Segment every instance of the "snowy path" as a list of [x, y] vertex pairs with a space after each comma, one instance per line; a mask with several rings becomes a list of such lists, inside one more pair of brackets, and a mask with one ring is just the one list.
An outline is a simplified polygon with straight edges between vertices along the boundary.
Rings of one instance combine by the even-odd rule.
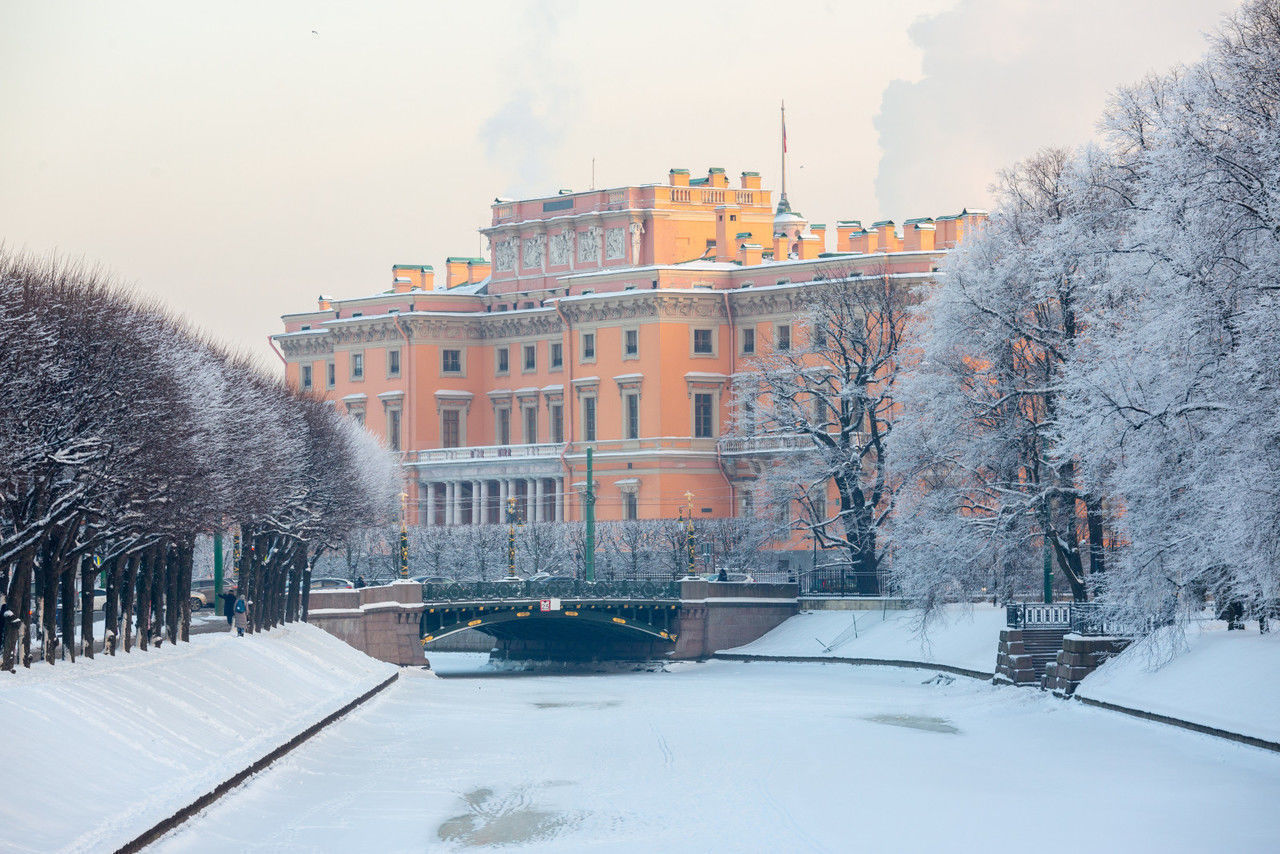
[[[845, 851], [1002, 850], [1021, 838], [1037, 851], [1128, 850], [1270, 850], [1280, 827], [1274, 807], [1280, 792], [1280, 756], [1028, 692], [998, 688], [961, 678], [927, 685], [930, 673], [827, 665], [711, 662], [672, 666], [671, 672], [474, 679], [406, 678], [157, 845], [158, 851], [424, 851], [513, 843], [548, 851]], [[1068, 816], [1092, 821], [1079, 837], [1066, 837], [1063, 823]], [[1096, 793], [1081, 801], [1080, 785], [1097, 784]]]

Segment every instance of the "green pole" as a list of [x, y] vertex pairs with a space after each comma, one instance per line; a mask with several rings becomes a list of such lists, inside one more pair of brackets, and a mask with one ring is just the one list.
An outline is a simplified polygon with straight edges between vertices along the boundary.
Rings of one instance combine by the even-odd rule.
[[593, 449], [589, 447], [586, 451], [586, 489], [584, 494], [585, 526], [585, 541], [584, 572], [586, 581], [595, 581], [594, 557], [595, 541], [595, 500], [593, 470]]
[[216, 531], [213, 536], [214, 566], [214, 595], [215, 615], [224, 617], [222, 599], [224, 570], [223, 565], [222, 540], [222, 531]]

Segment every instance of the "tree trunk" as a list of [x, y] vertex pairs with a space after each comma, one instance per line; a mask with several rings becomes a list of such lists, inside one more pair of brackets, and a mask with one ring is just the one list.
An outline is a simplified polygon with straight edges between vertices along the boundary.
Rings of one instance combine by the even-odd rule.
[[1085, 498], [1087, 532], [1089, 539], [1090, 575], [1099, 577], [1094, 579], [1095, 586], [1106, 571], [1106, 560], [1104, 522], [1104, 517], [1100, 501], [1093, 497]]
[[136, 628], [139, 649], [145, 651], [149, 648], [150, 642], [153, 605], [152, 592], [152, 578], [154, 574], [154, 547], [148, 547], [141, 553], [139, 571], [136, 590], [137, 618]]
[[181, 610], [180, 639], [184, 642], [189, 642], [192, 615], [190, 590], [192, 586], [194, 546], [194, 537], [188, 536], [183, 539], [179, 549], [178, 560], [179, 578], [178, 585], [181, 596]]
[[29, 595], [32, 565], [32, 548], [27, 548], [20, 552], [14, 564], [14, 571], [9, 577], [6, 592], [6, 601], [12, 613], [9, 624], [6, 628], [3, 642], [0, 646], [0, 669], [15, 671], [21, 643], [27, 645], [28, 653], [24, 666], [29, 666], [29, 636], [30, 616]]
[[181, 589], [182, 573], [179, 547], [176, 541], [167, 549], [165, 563], [166, 567], [167, 635], [169, 642], [176, 645], [179, 639], [179, 634], [184, 608], [188, 603], [187, 591]]
[[94, 658], [94, 631], [93, 626], [95, 583], [97, 568], [92, 558], [88, 556], [82, 556], [80, 564], [81, 572], [81, 649], [83, 656], [90, 659]]
[[140, 553], [134, 552], [128, 556], [124, 577], [121, 583], [122, 611], [120, 624], [124, 634], [123, 643], [126, 654], [132, 650], [134, 635], [134, 620], [135, 606], [137, 602], [138, 579], [141, 557]]
[[73, 563], [61, 566], [59, 576], [61, 619], [60, 631], [64, 654], [74, 663], [76, 654], [75, 631], [75, 585], [78, 565], [82, 558], [77, 558]]
[[165, 610], [164, 593], [167, 563], [166, 559], [167, 545], [162, 543], [152, 547], [149, 557], [149, 562], [152, 566], [150, 577], [151, 586], [149, 592], [152, 608], [152, 617], [149, 622], [150, 640], [157, 648], [162, 647], [166, 614]]
[[120, 584], [122, 568], [126, 559], [122, 554], [108, 561], [105, 587], [106, 591], [106, 601], [104, 607], [104, 650], [107, 655], [114, 656], [119, 642], [117, 635], [119, 624], [119, 606]]

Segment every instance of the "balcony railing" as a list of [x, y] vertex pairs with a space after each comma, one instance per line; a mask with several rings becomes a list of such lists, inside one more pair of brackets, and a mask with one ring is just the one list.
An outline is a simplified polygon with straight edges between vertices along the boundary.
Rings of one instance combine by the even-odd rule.
[[719, 447], [722, 454], [727, 455], [766, 454], [793, 451], [812, 446], [808, 437], [790, 434], [779, 434], [748, 437], [732, 437], [722, 438], [719, 442]]
[[562, 443], [542, 443], [534, 444], [472, 446], [424, 450], [417, 451], [414, 461], [420, 463], [458, 462], [474, 460], [493, 460], [513, 458], [548, 457], [557, 457], [566, 446]]

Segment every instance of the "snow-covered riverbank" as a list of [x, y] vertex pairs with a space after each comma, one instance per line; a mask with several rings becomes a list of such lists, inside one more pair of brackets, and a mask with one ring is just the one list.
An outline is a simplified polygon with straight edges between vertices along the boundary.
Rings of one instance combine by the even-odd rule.
[[925, 633], [920, 632], [920, 612], [913, 610], [809, 611], [794, 616], [758, 640], [746, 645], [720, 652], [738, 655], [823, 657], [918, 662], [936, 664], [989, 674], [993, 672], [1000, 629], [1005, 626], [1006, 610], [985, 604], [947, 606], [943, 614], [931, 621]]
[[225, 633], [193, 635], [191, 643], [55, 666], [39, 664], [16, 674], [0, 674], [0, 730], [6, 734], [5, 766], [31, 771], [20, 786], [12, 780], [0, 790], [0, 849], [25, 852], [112, 851], [387, 678], [397, 669], [369, 658], [315, 627], [292, 624], [268, 633], [240, 639]]

